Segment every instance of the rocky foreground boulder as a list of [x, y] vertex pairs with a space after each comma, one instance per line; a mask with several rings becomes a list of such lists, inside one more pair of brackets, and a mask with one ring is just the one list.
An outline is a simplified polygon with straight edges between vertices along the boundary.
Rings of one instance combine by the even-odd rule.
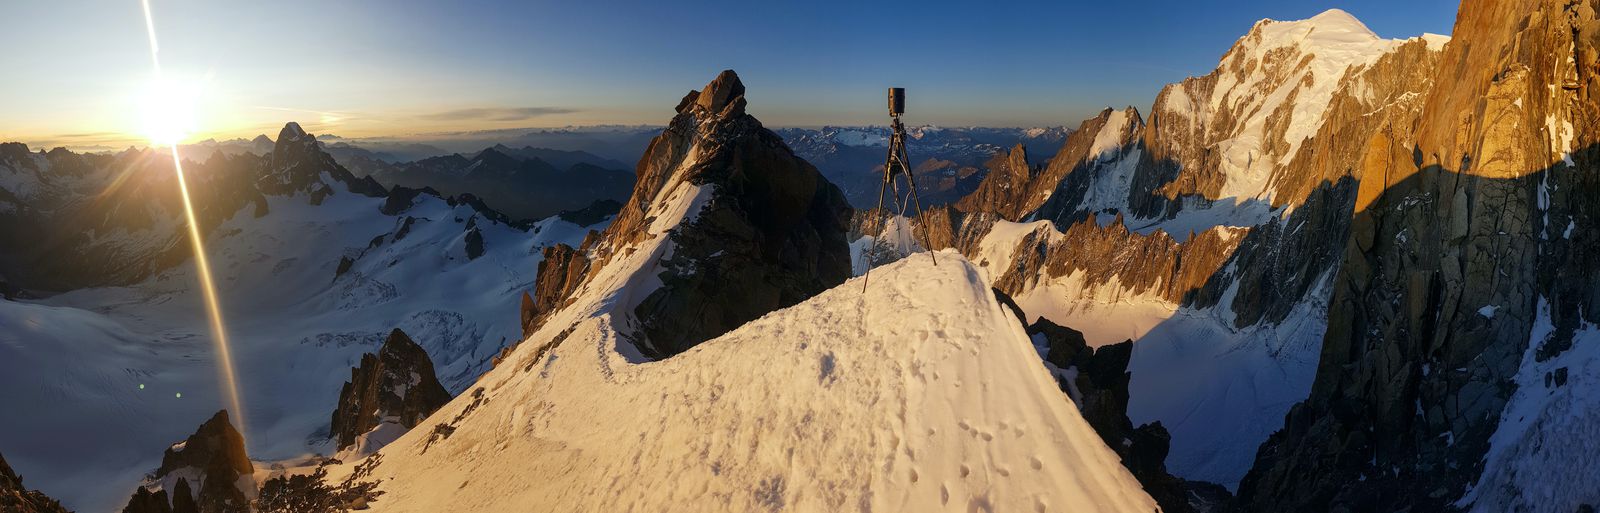
[[38, 491], [32, 491], [23, 486], [23, 479], [6, 462], [0, 455], [0, 511], [8, 513], [64, 513], [68, 511], [62, 507], [59, 502]]
[[365, 453], [374, 450], [389, 440], [366, 440], [367, 435], [387, 424], [396, 427], [393, 437], [408, 430], [449, 401], [452, 397], [437, 379], [432, 363], [425, 350], [399, 329], [394, 329], [376, 354], [363, 354], [359, 367], [351, 369], [351, 379], [343, 385], [336, 409], [332, 416], [331, 433], [339, 450], [358, 445]]

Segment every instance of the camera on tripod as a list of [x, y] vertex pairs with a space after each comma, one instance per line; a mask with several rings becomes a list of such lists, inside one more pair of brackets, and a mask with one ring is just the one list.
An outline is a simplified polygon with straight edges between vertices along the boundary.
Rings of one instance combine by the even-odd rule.
[[[907, 135], [900, 116], [905, 113], [905, 88], [892, 87], [887, 89], [887, 108], [891, 116], [888, 152], [883, 169], [883, 176], [878, 197], [878, 207], [870, 211], [872, 218], [865, 223], [863, 232], [875, 239], [881, 235], [883, 217], [889, 213], [884, 207], [885, 195], [892, 193], [894, 199], [891, 205], [900, 217], [907, 217], [908, 207], [914, 207], [916, 218], [911, 221], [915, 227], [921, 227], [924, 234], [923, 244], [937, 266], [937, 259], [932, 252], [931, 237], [926, 236], [927, 227], [921, 218], [920, 200], [917, 194], [916, 183], [905, 143]], [[863, 252], [866, 268], [863, 279], [863, 292], [865, 292], [872, 264], [870, 253]], [[897, 178], [904, 175], [908, 194], [902, 195]]]
[[896, 117], [905, 113], [905, 88], [888, 88], [888, 109], [891, 116]]

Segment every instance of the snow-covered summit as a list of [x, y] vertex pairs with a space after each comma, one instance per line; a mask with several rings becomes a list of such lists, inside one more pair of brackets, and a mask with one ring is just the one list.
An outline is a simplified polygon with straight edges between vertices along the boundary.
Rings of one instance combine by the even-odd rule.
[[1278, 46], [1299, 41], [1301, 45], [1313, 47], [1344, 42], [1365, 42], [1381, 39], [1358, 19], [1346, 11], [1334, 7], [1305, 20], [1282, 21], [1270, 19], [1261, 19], [1252, 29], [1252, 33], [1261, 31], [1268, 41], [1276, 41]]
[[1155, 505], [1071, 404], [1042, 365], [1017, 319], [1000, 307], [976, 269], [955, 252], [919, 254], [877, 270], [864, 294], [858, 278], [795, 306], [772, 313], [670, 359], [637, 365], [619, 353], [618, 315], [582, 316], [575, 326], [553, 321], [529, 340], [560, 339], [548, 351], [527, 342], [468, 391], [422, 424], [449, 427], [414, 430], [384, 449], [375, 475], [385, 494], [370, 506], [377, 512], [434, 511], [504, 511], [532, 505], [560, 511], [970, 511], [1154, 511]]
[[[1196, 140], [1183, 140], [1182, 146], [1215, 149], [1217, 190], [1196, 191], [1210, 198], [1271, 198], [1275, 192], [1270, 181], [1275, 169], [1290, 164], [1302, 143], [1320, 130], [1331, 101], [1349, 73], [1368, 66], [1404, 45], [1406, 40], [1382, 39], [1356, 18], [1343, 10], [1332, 9], [1305, 20], [1293, 21], [1260, 20], [1224, 54], [1213, 74], [1167, 86], [1153, 114], [1193, 128]], [[1439, 45], [1436, 38], [1425, 38], [1431, 48]]]

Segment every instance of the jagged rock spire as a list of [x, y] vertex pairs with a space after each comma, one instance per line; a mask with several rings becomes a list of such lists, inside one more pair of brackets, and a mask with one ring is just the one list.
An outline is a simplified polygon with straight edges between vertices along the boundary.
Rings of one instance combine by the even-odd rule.
[[377, 354], [368, 353], [362, 356], [360, 366], [351, 370], [351, 378], [341, 389], [338, 405], [331, 419], [331, 430], [340, 450], [357, 443], [361, 437], [391, 419], [405, 428], [411, 428], [450, 400], [450, 396], [437, 379], [431, 360], [425, 350], [399, 329], [393, 329]]
[[[782, 139], [745, 113], [744, 86], [735, 72], [724, 71], [702, 89], [689, 92], [676, 108], [678, 113], [664, 132], [653, 140], [639, 164], [634, 192], [610, 227], [575, 251], [565, 247], [547, 251], [534, 296], [530, 332], [537, 330], [545, 315], [566, 305], [553, 302], [571, 300], [568, 294], [588, 277], [644, 248], [672, 248], [660, 261], [633, 272], [655, 272], [666, 285], [618, 309], [631, 310], [639, 332], [632, 336], [646, 356], [671, 356], [773, 310], [795, 304], [850, 277], [850, 263], [846, 236], [851, 210], [840, 191], [812, 166], [792, 152]], [[707, 198], [694, 213], [676, 207], [694, 197]], [[671, 246], [661, 245], [666, 236]]]

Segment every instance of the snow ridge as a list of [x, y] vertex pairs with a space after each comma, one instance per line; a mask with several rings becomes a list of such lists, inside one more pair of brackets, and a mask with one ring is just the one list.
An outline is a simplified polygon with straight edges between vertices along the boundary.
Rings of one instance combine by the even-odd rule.
[[666, 360], [634, 365], [618, 351], [617, 316], [557, 315], [577, 323], [551, 322], [529, 339], [563, 339], [545, 353], [529, 342], [478, 382], [482, 400], [464, 394], [423, 425], [465, 417], [444, 440], [418, 428], [384, 449], [378, 475], [387, 494], [371, 505], [376, 512], [439, 511], [497, 511], [532, 505], [562, 510], [719, 511], [942, 511], [1153, 511], [1156, 506], [1056, 386], [1017, 320], [999, 306], [978, 271], [955, 251], [921, 253], [878, 269], [865, 295], [857, 278], [793, 307], [780, 310]]

